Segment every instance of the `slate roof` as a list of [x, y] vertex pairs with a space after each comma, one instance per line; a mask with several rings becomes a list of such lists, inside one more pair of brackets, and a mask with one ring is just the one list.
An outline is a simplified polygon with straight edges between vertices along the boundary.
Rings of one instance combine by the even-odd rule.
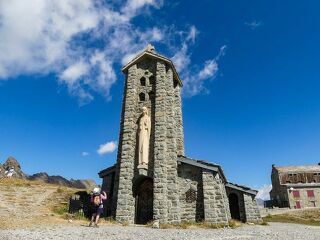
[[178, 156], [177, 160], [180, 162], [195, 166], [206, 169], [214, 171], [219, 173], [222, 178], [223, 178], [224, 182], [227, 182], [226, 178], [224, 174], [223, 170], [220, 165], [213, 163], [201, 160], [199, 160], [193, 159], [185, 156], [179, 155], [181, 156]]
[[108, 174], [115, 171], [116, 167], [116, 164], [113, 165], [105, 169], [101, 170], [98, 174], [100, 178], [102, 178]]
[[257, 196], [258, 191], [242, 185], [234, 184], [236, 183], [227, 182], [225, 186], [228, 187], [244, 192], [248, 193], [255, 196], [256, 194]]

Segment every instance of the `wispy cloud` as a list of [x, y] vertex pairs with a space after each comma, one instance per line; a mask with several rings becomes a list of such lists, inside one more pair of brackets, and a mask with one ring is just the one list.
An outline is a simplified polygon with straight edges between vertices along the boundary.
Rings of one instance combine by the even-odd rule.
[[244, 24], [253, 30], [254, 30], [262, 25], [262, 23], [263, 22], [254, 20], [251, 22], [245, 22]]
[[111, 153], [116, 150], [117, 146], [117, 142], [115, 141], [111, 141], [100, 145], [97, 151], [97, 152], [99, 155], [103, 155], [109, 153]]
[[221, 57], [225, 55], [226, 50], [227, 46], [223, 45], [220, 49], [217, 55], [213, 58], [205, 61], [202, 67], [196, 66], [191, 67], [191, 55], [190, 48], [195, 41], [197, 31], [198, 32], [194, 26], [192, 26], [187, 34], [186, 39], [182, 44], [180, 50], [176, 52], [172, 59], [181, 75], [184, 82], [184, 87], [183, 89], [184, 95], [191, 97], [203, 93], [207, 93], [208, 91], [204, 84], [206, 80], [211, 80], [215, 78], [219, 69], [218, 64]]

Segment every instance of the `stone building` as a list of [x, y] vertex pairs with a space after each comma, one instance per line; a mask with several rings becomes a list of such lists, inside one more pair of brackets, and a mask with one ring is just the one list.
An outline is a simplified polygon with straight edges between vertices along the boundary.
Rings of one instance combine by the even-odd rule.
[[280, 167], [272, 165], [271, 179], [272, 183], [272, 189], [270, 192], [270, 198], [274, 206], [281, 207], [297, 208], [318, 207], [320, 206], [320, 164], [317, 165], [295, 166]]
[[153, 46], [149, 45], [144, 51], [122, 68], [125, 78], [117, 162], [115, 165], [101, 171], [99, 175], [103, 180], [102, 188], [108, 193], [109, 199], [106, 204], [106, 215], [114, 217], [119, 221], [142, 224], [155, 219], [161, 223], [178, 223], [182, 221], [199, 221], [203, 220], [214, 223], [227, 224], [230, 219], [234, 218], [244, 221], [255, 221], [260, 220], [259, 212], [254, 198], [257, 192], [246, 187], [228, 183], [221, 167], [212, 163], [192, 159], [184, 156], [184, 137], [182, 117], [181, 98], [182, 82], [171, 60], [155, 52]]

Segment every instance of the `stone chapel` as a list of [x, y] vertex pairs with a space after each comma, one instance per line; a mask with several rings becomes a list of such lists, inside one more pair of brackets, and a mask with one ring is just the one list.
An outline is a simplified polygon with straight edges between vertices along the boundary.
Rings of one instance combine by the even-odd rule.
[[255, 197], [258, 191], [228, 182], [220, 166], [210, 162], [197, 160], [184, 156], [184, 136], [182, 116], [181, 89], [183, 84], [171, 60], [157, 53], [152, 45], [148, 45], [146, 49], [121, 69], [125, 76], [117, 160], [116, 164], [99, 172], [99, 176], [103, 179], [102, 188], [108, 195], [108, 200], [105, 204], [105, 215], [112, 217], [121, 222], [144, 224], [153, 220], [162, 223], [178, 223], [182, 221], [205, 221], [220, 224], [227, 224], [231, 218], [250, 222], [261, 220]]

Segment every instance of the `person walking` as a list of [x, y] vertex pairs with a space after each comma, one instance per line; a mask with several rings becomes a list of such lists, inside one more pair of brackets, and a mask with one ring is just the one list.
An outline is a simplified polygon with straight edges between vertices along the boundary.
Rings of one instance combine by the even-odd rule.
[[89, 227], [94, 226], [94, 227], [98, 227], [98, 222], [101, 214], [103, 214], [103, 200], [104, 202], [107, 198], [107, 195], [105, 191], [104, 190], [101, 194], [100, 188], [94, 188], [91, 197], [91, 203], [93, 204], [94, 210], [93, 214], [92, 215], [91, 220], [89, 224]]

